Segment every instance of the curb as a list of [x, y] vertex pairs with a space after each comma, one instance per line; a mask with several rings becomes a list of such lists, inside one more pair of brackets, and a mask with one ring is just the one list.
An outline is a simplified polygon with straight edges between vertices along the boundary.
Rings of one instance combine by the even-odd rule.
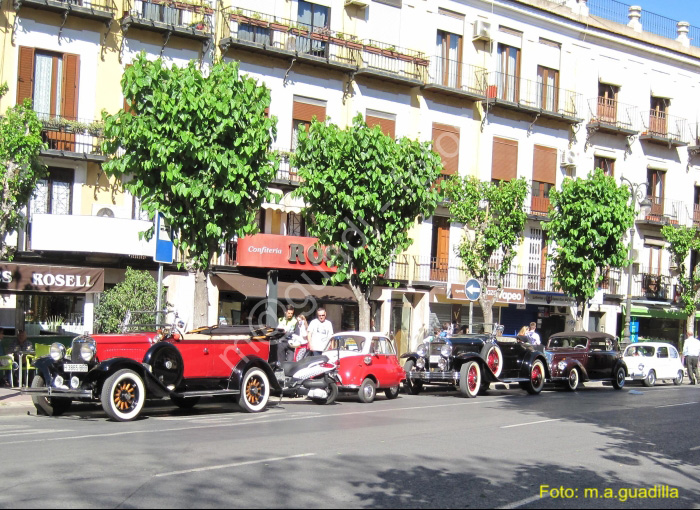
[[0, 417], [9, 416], [14, 416], [25, 415], [34, 412], [35, 408], [31, 401], [18, 401], [16, 402], [0, 402]]

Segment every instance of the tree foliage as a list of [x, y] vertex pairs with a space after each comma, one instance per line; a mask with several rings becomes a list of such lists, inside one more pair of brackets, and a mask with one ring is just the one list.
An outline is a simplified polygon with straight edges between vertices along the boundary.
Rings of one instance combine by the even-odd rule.
[[217, 63], [205, 77], [193, 61], [186, 68], [166, 67], [160, 59], [150, 63], [142, 53], [124, 73], [122, 88], [130, 109], [105, 118], [105, 151], [116, 156], [103, 166], [109, 175], [134, 177], [123, 186], [142, 201], [142, 208], [151, 215], [160, 210], [176, 233], [175, 243], [187, 253], [193, 268], [207, 269], [211, 259], [234, 234], [241, 236], [253, 233], [256, 227], [254, 216], [265, 198], [268, 185], [276, 175], [278, 160], [268, 151], [276, 133], [276, 119], [266, 117], [265, 110], [270, 105], [270, 91], [245, 75], [240, 75], [237, 63]]
[[603, 281], [606, 269], [626, 267], [631, 262], [628, 258], [628, 247], [622, 241], [627, 231], [633, 224], [635, 212], [630, 202], [630, 190], [624, 185], [618, 186], [613, 176], [605, 176], [601, 169], [597, 169], [585, 179], [564, 179], [561, 191], [550, 190], [551, 220], [542, 224], [554, 253], [550, 257], [553, 262], [552, 275], [557, 283], [565, 293], [575, 298], [577, 305], [578, 328], [582, 327], [582, 320], [585, 307]]
[[135, 270], [127, 266], [124, 280], [102, 294], [98, 304], [95, 308], [95, 330], [99, 333], [116, 333], [120, 331], [120, 327], [128, 311], [145, 310], [156, 310], [157, 298], [157, 282], [148, 271]]
[[412, 242], [408, 232], [419, 216], [431, 216], [437, 204], [439, 195], [433, 184], [439, 176], [442, 165], [439, 156], [431, 150], [429, 143], [422, 143], [405, 138], [395, 141], [382, 133], [379, 127], [369, 128], [359, 114], [348, 128], [342, 129], [336, 125], [314, 120], [307, 133], [301, 131], [297, 148], [292, 157], [292, 165], [297, 168], [303, 182], [297, 192], [308, 204], [304, 211], [310, 235], [318, 237], [321, 245], [337, 247], [328, 265], [337, 266], [337, 272], [329, 276], [334, 283], [349, 282], [360, 305], [360, 326], [369, 329], [369, 294], [372, 288], [387, 271], [394, 256], [408, 248]]
[[[0, 117], [0, 255], [3, 259], [11, 258], [12, 254], [6, 245], [6, 236], [20, 228], [25, 220], [22, 210], [29, 201], [37, 185], [37, 181], [45, 177], [47, 169], [40, 159], [40, 151], [46, 147], [41, 137], [41, 124], [31, 105], [31, 101], [27, 99], [24, 103], [8, 108], [4, 116]], [[4, 96], [9, 89], [5, 82], [0, 87], [0, 97]]]
[[679, 271], [680, 297], [683, 311], [689, 317], [688, 326], [691, 330], [700, 300], [698, 294], [700, 287], [700, 267], [696, 267], [694, 271], [689, 274], [686, 261], [692, 251], [700, 251], [700, 240], [697, 229], [693, 227], [667, 225], [661, 228], [661, 233], [669, 243], [668, 250], [675, 265]]
[[[454, 176], [445, 183], [445, 195], [452, 220], [463, 224], [465, 230], [456, 251], [468, 276], [481, 281], [482, 289], [486, 289], [490, 274], [494, 273], [497, 279], [499, 290], [503, 285], [503, 278], [510, 270], [511, 263], [516, 253], [514, 249], [522, 242], [523, 230], [527, 217], [523, 209], [523, 204], [528, 192], [528, 183], [522, 178], [498, 183], [482, 182], [473, 176]], [[489, 299], [485, 292], [481, 293], [480, 302], [485, 315], [484, 319], [487, 324], [493, 321], [491, 314], [493, 299]], [[502, 254], [501, 265], [493, 268], [490, 263], [494, 254]]]

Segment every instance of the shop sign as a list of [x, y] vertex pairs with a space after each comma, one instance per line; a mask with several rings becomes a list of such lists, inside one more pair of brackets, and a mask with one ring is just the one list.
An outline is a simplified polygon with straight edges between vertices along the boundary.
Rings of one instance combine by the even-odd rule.
[[572, 306], [576, 304], [573, 298], [560, 294], [555, 294], [551, 293], [547, 294], [533, 294], [529, 293], [527, 297], [527, 303], [533, 305], [567, 306]]
[[0, 290], [8, 291], [29, 292], [83, 293], [98, 293], [104, 290], [104, 269], [59, 266], [4, 263], [0, 263]]
[[[491, 298], [496, 297], [494, 302], [501, 303], [506, 303], [525, 304], [525, 291], [521, 289], [503, 288], [497, 297], [497, 287], [487, 287], [485, 294], [486, 296]], [[452, 299], [469, 300], [465, 291], [465, 285], [461, 284], [450, 284], [449, 289], [449, 294]]]
[[310, 237], [285, 236], [269, 234], [255, 234], [238, 240], [236, 256], [237, 265], [244, 267], [255, 267], [285, 269], [307, 270], [329, 272], [336, 272], [336, 268], [331, 268], [326, 264], [333, 252], [333, 248], [316, 245], [319, 239]]

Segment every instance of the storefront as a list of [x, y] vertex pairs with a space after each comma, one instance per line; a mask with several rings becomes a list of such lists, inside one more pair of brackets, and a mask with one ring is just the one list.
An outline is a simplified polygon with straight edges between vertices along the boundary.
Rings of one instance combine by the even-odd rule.
[[[682, 348], [682, 341], [685, 337], [686, 316], [680, 309], [660, 306], [650, 305], [633, 304], [630, 311], [631, 341], [658, 341], [671, 343], [678, 348]], [[620, 320], [620, 324], [624, 326], [625, 315], [625, 309], [623, 305]], [[696, 315], [696, 323], [700, 318], [700, 311]]]
[[104, 291], [104, 270], [100, 268], [90, 268], [48, 265], [38, 265], [0, 262], [0, 292], [3, 298], [0, 307], [0, 326], [13, 329], [25, 329], [30, 337], [49, 332], [80, 333], [87, 331], [92, 332], [94, 319], [94, 295]]

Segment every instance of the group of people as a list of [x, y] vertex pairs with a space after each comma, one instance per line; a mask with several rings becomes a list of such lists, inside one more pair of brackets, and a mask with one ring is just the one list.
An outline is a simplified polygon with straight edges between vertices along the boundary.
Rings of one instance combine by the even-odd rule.
[[[0, 355], [12, 355], [17, 368], [13, 368], [13, 374], [14, 380], [19, 380], [19, 372], [20, 353], [33, 352], [33, 344], [28, 340], [27, 333], [23, 330], [19, 330], [16, 337], [10, 345], [7, 353], [2, 352], [2, 342], [4, 339], [4, 330], [0, 327]], [[4, 375], [7, 371], [2, 371], [0, 377], [0, 386], [5, 387], [10, 387], [10, 381], [9, 377]]]
[[279, 319], [277, 327], [284, 330], [287, 334], [284, 341], [279, 343], [277, 360], [279, 362], [288, 360], [295, 350], [300, 347], [308, 349], [309, 355], [320, 355], [327, 345], [330, 338], [334, 332], [332, 323], [327, 318], [327, 311], [323, 308], [318, 308], [316, 312], [316, 318], [308, 323], [306, 316], [302, 314], [295, 316], [295, 309], [292, 305], [288, 305], [284, 316]]
[[541, 345], [541, 340], [540, 335], [536, 332], [536, 328], [537, 324], [534, 322], [530, 322], [529, 326], [525, 325], [518, 331], [517, 337], [523, 337], [526, 341], [532, 345]]

